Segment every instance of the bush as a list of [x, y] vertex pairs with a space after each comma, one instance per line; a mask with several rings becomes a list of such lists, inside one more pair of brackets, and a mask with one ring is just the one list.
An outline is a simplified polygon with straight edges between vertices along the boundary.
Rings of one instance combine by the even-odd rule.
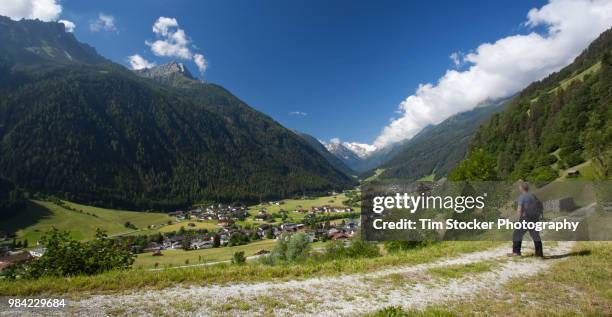
[[231, 261], [232, 264], [238, 265], [242, 265], [246, 263], [246, 258], [244, 254], [244, 251], [238, 251], [240, 252], [235, 252]]
[[564, 161], [567, 167], [572, 167], [584, 162], [584, 158], [582, 156], [580, 152], [574, 152], [570, 154], [569, 153], [566, 157], [565, 155]]
[[553, 164], [557, 162], [558, 159], [557, 158], [555, 155], [549, 154], [550, 155], [546, 155], [539, 158], [537, 164], [539, 166], [548, 166]]
[[535, 169], [531, 172], [529, 177], [527, 178], [531, 181], [538, 183], [542, 183], [542, 182], [546, 183], [555, 180], [558, 176], [558, 172], [552, 169], [551, 167], [547, 166], [543, 166]]
[[282, 234], [279, 238], [275, 246], [270, 255], [261, 258], [262, 263], [272, 265], [289, 262], [296, 262], [304, 259], [309, 255], [310, 247], [309, 237], [303, 233], [296, 233], [291, 235], [287, 234]]
[[9, 278], [39, 278], [45, 276], [61, 276], [92, 275], [115, 269], [125, 269], [130, 268], [134, 261], [134, 255], [126, 246], [122, 245], [116, 240], [109, 239], [105, 233], [98, 229], [94, 240], [86, 242], [80, 242], [72, 239], [67, 231], [60, 231], [54, 228], [45, 234], [40, 241], [46, 251], [40, 258], [35, 259], [13, 271]]
[[248, 236], [240, 232], [234, 232], [230, 237], [228, 244], [229, 247], [234, 246], [242, 245], [246, 244], [250, 241]]

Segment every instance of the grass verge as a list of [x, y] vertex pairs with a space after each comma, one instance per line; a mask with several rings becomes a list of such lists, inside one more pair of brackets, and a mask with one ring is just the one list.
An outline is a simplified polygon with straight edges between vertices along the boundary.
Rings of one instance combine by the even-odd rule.
[[137, 270], [113, 271], [93, 276], [80, 276], [68, 278], [43, 278], [35, 280], [0, 281], [0, 296], [24, 296], [48, 294], [63, 294], [75, 297], [86, 296], [91, 293], [114, 293], [146, 288], [158, 289], [180, 285], [201, 285], [264, 281], [288, 279], [300, 279], [312, 277], [375, 271], [389, 266], [417, 264], [430, 262], [440, 258], [456, 256], [463, 253], [479, 251], [499, 245], [499, 242], [477, 241], [479, 242], [442, 242], [422, 248], [376, 258], [346, 259], [323, 262], [307, 262], [293, 265], [277, 266], [268, 266], [257, 263], [251, 263], [241, 266], [234, 266], [227, 264], [221, 264], [202, 267], [153, 271]]

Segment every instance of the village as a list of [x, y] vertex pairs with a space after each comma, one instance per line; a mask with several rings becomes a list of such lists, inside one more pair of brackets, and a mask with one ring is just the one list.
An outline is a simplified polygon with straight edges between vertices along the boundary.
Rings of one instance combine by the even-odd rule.
[[[132, 233], [113, 237], [126, 245], [137, 255], [165, 256], [174, 252], [253, 245], [260, 245], [253, 242], [274, 241], [284, 235], [289, 235], [299, 232], [304, 233], [310, 242], [324, 242], [330, 240], [342, 240], [354, 237], [359, 227], [359, 215], [353, 207], [335, 204], [334, 196], [324, 197], [329, 204], [311, 204], [315, 202], [320, 202], [322, 198], [294, 200], [294, 204], [284, 201], [271, 201], [248, 207], [243, 204], [229, 204], [217, 203], [195, 206], [187, 210], [176, 210], [167, 214], [171, 220], [166, 223], [136, 230]], [[0, 269], [16, 262], [26, 261], [43, 255], [46, 250], [37, 244], [28, 246], [27, 240], [21, 241], [13, 237], [4, 236], [0, 252]], [[262, 244], [261, 249], [256, 250], [258, 255], [269, 252], [270, 244]], [[125, 222], [126, 229], [136, 229], [132, 223]]]
[[[278, 239], [281, 235], [299, 232], [305, 233], [309, 238], [310, 242], [345, 239], [352, 237], [360, 226], [353, 208], [344, 206], [314, 206], [309, 209], [300, 208], [290, 211], [281, 210], [276, 213], [268, 212], [266, 206], [281, 206], [285, 203], [279, 200], [259, 204], [257, 214], [251, 215], [247, 207], [243, 205], [236, 206], [220, 204], [215, 204], [205, 207], [200, 207], [187, 211], [179, 210], [169, 213], [177, 223], [186, 224], [178, 231], [165, 234], [162, 239], [155, 241], [150, 241], [142, 248], [142, 252], [159, 252], [166, 249], [182, 249], [187, 250], [240, 245], [262, 239]], [[197, 227], [197, 222], [216, 221], [218, 229], [214, 231], [203, 229], [190, 229]], [[297, 217], [289, 217], [288, 213], [294, 213]], [[301, 219], [303, 221], [288, 221]]]

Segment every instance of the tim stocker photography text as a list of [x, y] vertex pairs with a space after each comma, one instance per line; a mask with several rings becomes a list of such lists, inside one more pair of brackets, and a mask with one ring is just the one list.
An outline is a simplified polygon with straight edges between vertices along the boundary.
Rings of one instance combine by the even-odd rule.
[[536, 222], [520, 221], [512, 221], [508, 219], [498, 219], [496, 222], [492, 221], [479, 221], [475, 219], [470, 221], [459, 221], [455, 219], [448, 219], [444, 221], [435, 221], [427, 218], [418, 220], [406, 219], [401, 219], [397, 221], [385, 221], [381, 219], [375, 219], [372, 223], [373, 228], [377, 230], [470, 230], [489, 230], [493, 229], [510, 230], [532, 230], [541, 231], [546, 230], [559, 231], [570, 230], [575, 232], [580, 222], [576, 221], [569, 221], [564, 219], [563, 221], [540, 221]]

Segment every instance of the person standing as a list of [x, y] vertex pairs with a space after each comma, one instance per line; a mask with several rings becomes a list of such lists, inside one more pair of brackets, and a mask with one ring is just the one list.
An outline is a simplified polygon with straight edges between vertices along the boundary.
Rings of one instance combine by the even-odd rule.
[[[529, 193], [529, 184], [526, 182], [519, 182], [519, 188], [520, 196], [518, 197], [517, 212], [519, 217], [519, 221], [534, 222], [539, 221], [542, 211], [542, 203], [531, 193]], [[521, 256], [521, 247], [524, 234], [528, 231], [534, 243], [535, 251], [535, 255], [538, 257], [543, 257], [543, 247], [539, 232], [534, 229], [527, 229], [522, 228], [518, 229], [515, 229], [513, 233], [513, 243], [512, 252], [509, 256]]]

